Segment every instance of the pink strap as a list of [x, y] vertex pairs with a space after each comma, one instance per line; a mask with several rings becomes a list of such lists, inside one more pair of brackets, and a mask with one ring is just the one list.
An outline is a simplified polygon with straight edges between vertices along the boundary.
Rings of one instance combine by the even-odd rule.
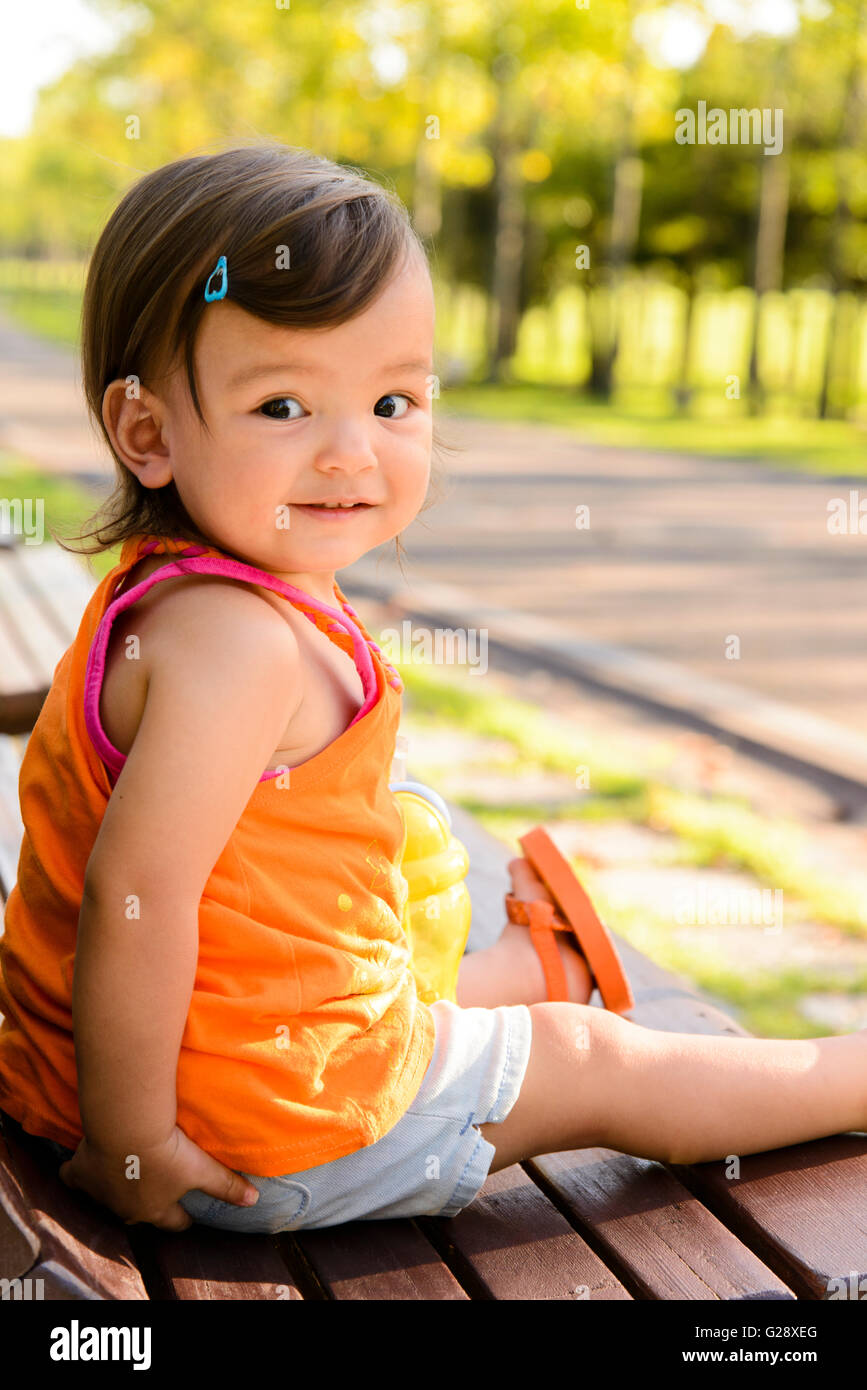
[[[133, 604], [155, 584], [168, 578], [193, 572], [222, 575], [256, 584], [282, 594], [296, 606], [305, 605], [316, 609], [332, 619], [326, 631], [346, 630], [352, 640], [354, 660], [361, 679], [365, 700], [348, 727], [364, 717], [376, 702], [378, 690], [376, 672], [368, 643], [348, 614], [321, 602], [302, 590], [290, 585], [259, 569], [224, 557], [209, 556], [200, 548], [190, 547], [184, 557], [162, 567], [110, 603], [100, 623], [89, 653], [85, 676], [84, 714], [87, 731], [98, 754], [117, 778], [127, 758], [107, 738], [99, 717], [99, 700], [111, 627], [117, 615]], [[270, 780], [281, 774], [276, 770], [266, 770], [258, 781]], [[157, 548], [155, 543], [139, 549], [138, 557]], [[301, 611], [317, 627], [315, 617], [301, 606]]]

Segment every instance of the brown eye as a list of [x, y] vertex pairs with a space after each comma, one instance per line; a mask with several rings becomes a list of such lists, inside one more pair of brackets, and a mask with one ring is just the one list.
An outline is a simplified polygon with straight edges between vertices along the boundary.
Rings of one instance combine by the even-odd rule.
[[291, 402], [299, 404], [296, 398], [285, 396], [286, 397], [275, 398], [265, 403], [259, 408], [259, 412], [264, 414], [269, 418], [280, 420], [296, 419], [301, 417], [289, 413], [286, 403]]
[[397, 393], [391, 393], [382, 397], [377, 404], [377, 408], [381, 402], [393, 402], [402, 400], [407, 403], [407, 410], [401, 413], [395, 413], [393, 406], [389, 408], [386, 418], [404, 418], [411, 402], [407, 396]]

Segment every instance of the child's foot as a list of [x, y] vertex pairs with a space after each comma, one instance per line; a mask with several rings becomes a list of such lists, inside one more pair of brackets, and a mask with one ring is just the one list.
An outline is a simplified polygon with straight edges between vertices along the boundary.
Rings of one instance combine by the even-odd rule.
[[[554, 935], [567, 982], [568, 997], [571, 1002], [586, 1004], [592, 995], [594, 986], [591, 975], [574, 933], [555, 930]], [[547, 987], [541, 962], [532, 941], [528, 926], [507, 921], [501, 939], [504, 943], [509, 941], [509, 949], [526, 956], [526, 969], [537, 977], [539, 986], [538, 998], [541, 1002], [547, 999]], [[509, 861], [508, 868], [512, 884], [511, 890], [515, 897], [528, 901], [539, 897], [554, 904], [552, 896], [525, 858], [517, 857]]]

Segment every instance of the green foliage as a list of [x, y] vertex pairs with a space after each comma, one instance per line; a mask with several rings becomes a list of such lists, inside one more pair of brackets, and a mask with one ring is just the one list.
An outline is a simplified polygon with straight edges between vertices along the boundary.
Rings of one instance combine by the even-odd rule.
[[[496, 170], [492, 120], [499, 91], [507, 94], [499, 122], [514, 144], [534, 240], [530, 293], [567, 276], [575, 234], [566, 207], [583, 198], [592, 212], [581, 237], [599, 248], [611, 213], [611, 163], [627, 142], [644, 163], [644, 206], [636, 255], [639, 265], [663, 257], [687, 275], [699, 264], [731, 264], [741, 284], [749, 281], [760, 148], [674, 144], [675, 111], [703, 100], [726, 109], [781, 104], [792, 167], [790, 262], [798, 278], [822, 272], [832, 214], [842, 192], [851, 192], [854, 217], [866, 217], [867, 158], [860, 105], [847, 125], [843, 118], [853, 51], [863, 61], [856, 6], [829, 6], [823, 19], [802, 12], [798, 33], [786, 39], [757, 33], [747, 40], [718, 23], [700, 60], [685, 71], [654, 64], [635, 36], [635, 17], [663, 7], [620, 0], [579, 9], [571, 0], [546, 0], [528, 7], [506, 0], [496, 6], [425, 1], [384, 11], [362, 0], [321, 0], [317, 6], [239, 5], [229, 0], [102, 0], [101, 8], [117, 19], [118, 40], [111, 53], [80, 61], [42, 91], [31, 134], [0, 143], [0, 164], [8, 194], [0, 211], [0, 248], [85, 256], [113, 200], [140, 171], [214, 144], [273, 136], [369, 168], [413, 205], [423, 171], [443, 218], [439, 241], [446, 276], [469, 249], [482, 287], [490, 262], [466, 213], [465, 194], [479, 189], [492, 211]], [[846, 254], [846, 274], [860, 284], [867, 276], [862, 238], [854, 237]], [[440, 119], [439, 139], [425, 138], [430, 113]], [[130, 138], [129, 117], [139, 120], [137, 138]]]
[[80, 341], [80, 295], [74, 292], [27, 290], [0, 290], [0, 308], [9, 315], [12, 320], [42, 337], [76, 349]]
[[[740, 417], [853, 416], [867, 393], [867, 336], [860, 296], [867, 281], [867, 157], [864, 63], [867, 46], [862, 5], [801, 6], [797, 31], [785, 36], [709, 23], [706, 48], [691, 65], [679, 69], [656, 55], [643, 29], [669, 12], [662, 0], [594, 0], [583, 10], [570, 0], [419, 3], [384, 7], [369, 0], [323, 0], [315, 6], [274, 0], [250, 7], [227, 0], [94, 0], [116, 22], [117, 42], [109, 53], [79, 61], [42, 91], [29, 135], [0, 142], [0, 172], [7, 195], [0, 206], [0, 254], [85, 259], [117, 198], [138, 174], [181, 156], [270, 137], [307, 147], [365, 171], [400, 194], [430, 246], [441, 287], [441, 341], [457, 376], [569, 386], [587, 383], [607, 402], [639, 388], [677, 402], [681, 424], [719, 412], [737, 439]], [[725, 110], [780, 109], [784, 118], [783, 152], [768, 157], [760, 145], [676, 143], [677, 112], [702, 102]], [[751, 291], [768, 170], [787, 170], [774, 251], [766, 268], [772, 290], [757, 306]], [[22, 300], [11, 306], [44, 331], [69, 342], [68, 305], [58, 315]], [[631, 168], [638, 190], [633, 228], [614, 197], [618, 178]], [[519, 246], [509, 265], [502, 219], [507, 191], [520, 218]], [[737, 375], [739, 396], [722, 395]], [[754, 437], [746, 428], [742, 450], [751, 451]]]
[[[53, 540], [57, 536], [61, 541], [74, 540], [79, 530], [97, 509], [103, 497], [62, 474], [49, 474], [41, 472], [24, 459], [12, 453], [0, 451], [0, 497], [28, 497], [42, 500], [47, 540]], [[119, 550], [115, 548], [90, 558], [79, 556], [79, 562], [99, 580], [119, 561]]]
[[[406, 705], [416, 728], [454, 726], [464, 734], [475, 734], [511, 744], [516, 756], [512, 765], [517, 787], [521, 770], [562, 773], [564, 792], [576, 787], [575, 799], [555, 806], [498, 799], [496, 806], [460, 791], [453, 797], [496, 832], [507, 837], [517, 816], [524, 826], [536, 819], [627, 819], [676, 836], [680, 842], [679, 862], [750, 871], [762, 885], [786, 891], [790, 909], [796, 901], [814, 917], [858, 938], [867, 936], [867, 908], [856, 887], [843, 884], [809, 867], [805, 850], [805, 830], [796, 821], [759, 815], [739, 798], [689, 793], [664, 782], [655, 766], [636, 766], [635, 756], [596, 736], [586, 743], [572, 725], [534, 704], [498, 693], [495, 699], [474, 689], [471, 677], [456, 679], [423, 662], [400, 665]], [[423, 768], [423, 740], [414, 762], [420, 772]], [[576, 768], [587, 772], [580, 791], [576, 782]]]

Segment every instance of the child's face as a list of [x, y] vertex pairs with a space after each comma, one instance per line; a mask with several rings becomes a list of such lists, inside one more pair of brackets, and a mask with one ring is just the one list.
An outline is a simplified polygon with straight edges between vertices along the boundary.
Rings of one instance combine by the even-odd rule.
[[[428, 395], [434, 325], [434, 305], [429, 273], [415, 257], [362, 314], [334, 329], [300, 330], [271, 325], [222, 300], [207, 305], [196, 342], [196, 372], [201, 404], [211, 432], [207, 434], [194, 410], [183, 371], [173, 373], [158, 394], [163, 405], [162, 440], [179, 494], [191, 518], [212, 542], [330, 602], [333, 573], [402, 532], [419, 512], [428, 488], [432, 435], [431, 402]], [[304, 504], [357, 497], [372, 505], [337, 515], [312, 513]]]

